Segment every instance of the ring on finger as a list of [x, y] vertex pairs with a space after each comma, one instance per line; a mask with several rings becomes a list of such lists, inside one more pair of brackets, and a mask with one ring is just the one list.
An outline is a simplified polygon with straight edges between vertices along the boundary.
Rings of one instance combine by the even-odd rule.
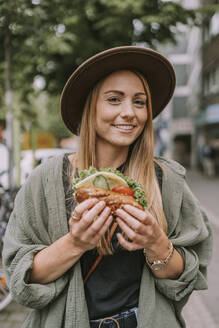
[[75, 216], [72, 216], [71, 219], [75, 220], [79, 220], [81, 219]]
[[80, 220], [80, 218], [79, 218], [73, 213], [71, 217], [71, 219], [76, 220]]

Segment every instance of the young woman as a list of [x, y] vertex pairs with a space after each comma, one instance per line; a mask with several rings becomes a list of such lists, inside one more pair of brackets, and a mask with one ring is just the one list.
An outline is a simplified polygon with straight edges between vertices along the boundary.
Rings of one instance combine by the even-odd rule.
[[[172, 96], [175, 85], [175, 76], [172, 66], [165, 57], [155, 51], [139, 47], [126, 46], [110, 49], [100, 53], [84, 62], [70, 77], [63, 91], [61, 100], [63, 120], [71, 132], [80, 134], [80, 147], [76, 154], [66, 155], [52, 159], [35, 169], [30, 177], [17, 196], [15, 207], [7, 229], [3, 255], [5, 268], [11, 292], [15, 300], [34, 309], [25, 321], [23, 327], [59, 328], [64, 327], [90, 328], [101, 327], [142, 328], [186, 327], [181, 315], [181, 311], [193, 289], [207, 289], [206, 270], [211, 251], [211, 233], [207, 219], [185, 181], [185, 169], [176, 162], [162, 158], [153, 158], [153, 120], [164, 108]], [[148, 203], [147, 209], [140, 209], [130, 205], [125, 205], [116, 211], [113, 217], [107, 203], [96, 198], [86, 199], [79, 204], [75, 202], [71, 185], [79, 170], [87, 169], [92, 165], [98, 170], [104, 167], [116, 169], [141, 184], [145, 191]], [[117, 228], [108, 247], [111, 251], [109, 256], [102, 242], [115, 219], [118, 224]], [[87, 274], [99, 257], [98, 253], [105, 254], [87, 280]]]

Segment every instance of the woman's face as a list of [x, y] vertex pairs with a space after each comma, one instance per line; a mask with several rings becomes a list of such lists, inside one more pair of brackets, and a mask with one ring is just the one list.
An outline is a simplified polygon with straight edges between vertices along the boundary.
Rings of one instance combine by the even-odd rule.
[[123, 147], [127, 147], [133, 143], [136, 140], [143, 130], [147, 119], [146, 94], [142, 83], [139, 77], [131, 71], [125, 70], [118, 71], [111, 74], [106, 78], [100, 88], [97, 100], [96, 109], [96, 124], [97, 142], [101, 143], [105, 146], [109, 145]]

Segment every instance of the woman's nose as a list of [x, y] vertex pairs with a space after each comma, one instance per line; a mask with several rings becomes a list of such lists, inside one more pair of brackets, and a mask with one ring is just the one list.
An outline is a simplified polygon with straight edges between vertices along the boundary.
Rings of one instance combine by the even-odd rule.
[[120, 115], [122, 117], [124, 117], [133, 118], [135, 115], [133, 104], [131, 101], [125, 101], [123, 104], [122, 109]]

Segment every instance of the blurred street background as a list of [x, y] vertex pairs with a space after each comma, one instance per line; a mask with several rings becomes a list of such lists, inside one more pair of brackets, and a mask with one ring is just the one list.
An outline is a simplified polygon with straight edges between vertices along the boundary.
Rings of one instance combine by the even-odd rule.
[[[60, 116], [60, 95], [66, 81], [74, 69], [87, 58], [102, 50], [115, 46], [126, 45], [138, 45], [152, 48], [161, 52], [168, 57], [176, 72], [176, 88], [173, 98], [161, 115], [154, 120], [155, 136], [155, 155], [172, 158], [186, 167], [188, 183], [208, 214], [214, 231], [214, 246], [213, 259], [209, 269], [209, 291], [194, 292], [190, 301], [185, 308], [185, 314], [189, 328], [219, 327], [219, 315], [218, 311], [219, 297], [218, 277], [219, 256], [217, 250], [219, 246], [219, 62], [219, 0], [134, 0], [92, 0], [88, 1], [76, 0], [30, 0], [4, 1], [0, 0], [0, 178], [0, 256], [2, 241], [8, 218], [13, 207], [14, 196], [35, 166], [59, 153], [77, 151], [79, 138], [66, 130]], [[0, 328], [19, 328], [29, 310], [9, 300], [2, 304], [8, 293], [0, 264]]]

